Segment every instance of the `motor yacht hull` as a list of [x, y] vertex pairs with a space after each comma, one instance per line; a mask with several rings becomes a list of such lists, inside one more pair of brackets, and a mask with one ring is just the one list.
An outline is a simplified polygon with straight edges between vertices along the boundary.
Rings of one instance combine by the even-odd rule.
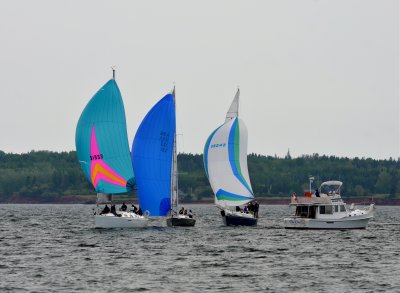
[[166, 222], [169, 227], [179, 226], [186, 227], [191, 227], [195, 226], [196, 220], [192, 218], [187, 218], [173, 217], [169, 217], [171, 218], [167, 218]]
[[[138, 215], [132, 216], [134, 215], [130, 216], [127, 215], [119, 217], [112, 214], [108, 214], [104, 215], [95, 215], [95, 228], [142, 228], [147, 226], [148, 224], [148, 219], [142, 216], [136, 216]], [[125, 214], [129, 214], [131, 213], [127, 213]]]
[[341, 229], [339, 230], [348, 229], [366, 229], [369, 221], [374, 217], [371, 215], [360, 217], [347, 217], [339, 219], [313, 219], [294, 217], [289, 217], [284, 219], [284, 227], [287, 229]]

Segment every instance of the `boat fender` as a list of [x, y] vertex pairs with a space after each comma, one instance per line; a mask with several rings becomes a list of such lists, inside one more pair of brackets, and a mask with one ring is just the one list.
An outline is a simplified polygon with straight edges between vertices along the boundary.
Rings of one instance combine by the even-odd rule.
[[150, 216], [150, 212], [147, 210], [145, 211], [144, 211], [143, 215], [146, 216]]

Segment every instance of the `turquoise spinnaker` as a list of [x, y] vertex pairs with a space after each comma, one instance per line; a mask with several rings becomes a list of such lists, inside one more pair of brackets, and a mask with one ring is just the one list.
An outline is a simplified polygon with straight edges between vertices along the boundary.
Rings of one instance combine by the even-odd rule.
[[118, 87], [114, 79], [111, 79], [97, 92], [89, 102], [83, 111], [77, 124], [75, 141], [78, 158], [82, 169], [86, 177], [93, 186], [97, 192], [111, 194], [125, 193], [132, 190], [134, 182], [134, 175], [130, 157], [129, 144], [128, 140], [125, 113], [122, 97]]

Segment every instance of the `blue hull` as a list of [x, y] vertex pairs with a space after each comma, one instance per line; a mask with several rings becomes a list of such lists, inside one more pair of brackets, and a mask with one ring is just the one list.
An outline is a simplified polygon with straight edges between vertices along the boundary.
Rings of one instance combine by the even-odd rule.
[[226, 215], [222, 217], [223, 219], [224, 224], [228, 226], [230, 225], [235, 226], [256, 226], [257, 224], [257, 218], [250, 218], [237, 216], [231, 215]]

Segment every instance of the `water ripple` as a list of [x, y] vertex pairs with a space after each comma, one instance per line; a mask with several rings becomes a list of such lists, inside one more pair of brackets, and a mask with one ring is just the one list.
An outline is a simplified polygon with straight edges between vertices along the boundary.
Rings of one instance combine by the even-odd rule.
[[195, 228], [168, 228], [163, 218], [152, 218], [148, 229], [129, 230], [119, 229], [93, 229], [92, 206], [86, 205], [28, 205], [0, 205], [2, 212], [0, 216], [0, 292], [89, 292], [130, 291], [173, 292], [251, 292], [255, 291], [274, 292], [340, 292], [400, 292], [400, 284], [398, 276], [400, 271], [400, 207], [378, 207], [376, 217], [367, 230], [337, 231], [299, 231], [283, 229], [281, 219], [289, 212], [287, 206], [262, 206], [259, 226], [250, 228], [223, 226], [217, 208], [195, 205], [189, 207], [199, 216]]

